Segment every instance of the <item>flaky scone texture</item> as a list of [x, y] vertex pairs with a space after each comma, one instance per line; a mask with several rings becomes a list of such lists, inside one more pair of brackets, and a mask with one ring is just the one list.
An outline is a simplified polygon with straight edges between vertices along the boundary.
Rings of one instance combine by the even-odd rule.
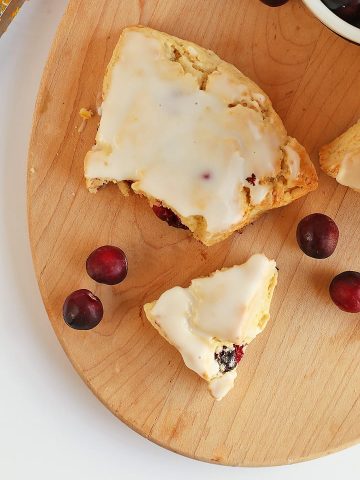
[[334, 178], [338, 176], [341, 164], [347, 154], [351, 154], [357, 151], [360, 151], [360, 118], [359, 121], [345, 132], [330, 143], [324, 146], [320, 149], [319, 156], [320, 166], [325, 173]]
[[[225, 73], [232, 83], [240, 87], [244, 87], [251, 93], [234, 105], [229, 103], [228, 108], [241, 108], [254, 110], [262, 115], [264, 125], [273, 128], [281, 140], [278, 165], [276, 175], [259, 179], [259, 185], [269, 188], [269, 192], [260, 203], [252, 202], [250, 194], [250, 189], [245, 186], [239, 186], [239, 202], [246, 207], [240, 222], [231, 225], [224, 231], [209, 231], [205, 217], [198, 215], [184, 216], [171, 205], [161, 198], [155, 198], [139, 186], [139, 182], [135, 181], [131, 184], [125, 181], [118, 181], [112, 178], [90, 178], [86, 174], [91, 152], [85, 157], [85, 172], [87, 187], [91, 192], [95, 192], [103, 185], [110, 182], [118, 183], [121, 193], [125, 195], [134, 192], [148, 198], [150, 205], [160, 202], [166, 207], [172, 209], [179, 217], [182, 223], [187, 226], [195, 237], [206, 245], [212, 245], [227, 238], [235, 231], [242, 229], [266, 211], [286, 205], [317, 188], [318, 182], [316, 171], [304, 147], [294, 138], [288, 136], [281, 120], [273, 108], [270, 99], [256, 84], [242, 73], [234, 66], [222, 60], [214, 53], [195, 44], [149, 28], [140, 26], [135, 26], [124, 29], [108, 66], [103, 85], [103, 98], [106, 99], [112, 80], [112, 72], [121, 56], [127, 32], [140, 32], [150, 39], [154, 38], [160, 41], [167, 53], [168, 59], [179, 64], [180, 75], [190, 74], [197, 80], [199, 90], [207, 90], [213, 72]], [[296, 175], [292, 173], [291, 159], [288, 153], [289, 149], [298, 155], [299, 163]]]

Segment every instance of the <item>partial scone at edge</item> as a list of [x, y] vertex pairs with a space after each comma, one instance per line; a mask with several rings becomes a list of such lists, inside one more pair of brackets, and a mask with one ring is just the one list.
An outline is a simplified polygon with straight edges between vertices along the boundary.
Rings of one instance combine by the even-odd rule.
[[360, 192], [360, 119], [358, 122], [330, 143], [324, 146], [320, 149], [319, 156], [320, 166], [325, 173], [334, 178], [342, 185], [348, 186], [356, 191]]
[[105, 101], [111, 86], [111, 74], [121, 56], [124, 40], [129, 32], [138, 32], [150, 39], [154, 38], [159, 40], [173, 62], [178, 64], [181, 75], [190, 75], [196, 79], [199, 89], [205, 89], [212, 85], [215, 72], [230, 79], [234, 88], [248, 92], [233, 104], [229, 103], [229, 109], [237, 110], [241, 121], [241, 113], [262, 116], [264, 128], [275, 131], [280, 143], [275, 175], [256, 179], [257, 188], [267, 191], [266, 195], [258, 201], [253, 201], [252, 194], [254, 185], [245, 183], [238, 186], [239, 205], [242, 204], [242, 218], [223, 229], [210, 231], [206, 219], [200, 215], [185, 215], [164, 198], [157, 198], [143, 188], [139, 180], [131, 178], [121, 180], [105, 176], [97, 177], [90, 174], [92, 159], [101, 146], [100, 132], [97, 137], [97, 145], [87, 155], [85, 161], [85, 175], [88, 188], [93, 192], [106, 183], [113, 182], [118, 184], [121, 192], [125, 195], [135, 192], [148, 198], [150, 205], [160, 202], [164, 206], [171, 209], [192, 232], [195, 237], [208, 246], [225, 239], [235, 231], [240, 230], [253, 221], [265, 211], [285, 205], [317, 188], [317, 177], [315, 169], [305, 149], [293, 138], [287, 136], [284, 126], [273, 108], [270, 100], [260, 88], [232, 65], [221, 60], [216, 54], [197, 45], [145, 27], [138, 26], [125, 29], [115, 49], [104, 80], [103, 95]]

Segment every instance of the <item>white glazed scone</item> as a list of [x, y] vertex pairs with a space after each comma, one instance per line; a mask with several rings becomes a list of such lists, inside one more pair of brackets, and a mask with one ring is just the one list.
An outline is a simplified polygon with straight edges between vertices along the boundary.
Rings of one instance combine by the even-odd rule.
[[179, 351], [187, 367], [191, 369], [208, 382], [211, 394], [218, 400], [224, 397], [233, 386], [236, 376], [236, 367], [242, 356], [246, 347], [265, 327], [270, 317], [269, 312], [272, 297], [277, 281], [277, 271], [275, 261], [267, 259], [265, 255], [255, 254], [244, 264], [215, 272], [209, 277], [194, 279], [188, 288], [175, 287], [163, 293], [158, 300], [144, 306], [147, 318], [163, 337]]
[[266, 94], [254, 83], [233, 66], [221, 60], [216, 54], [197, 45], [149, 28], [138, 26], [124, 29], [109, 64], [103, 86], [102, 116], [96, 138], [96, 144], [85, 157], [85, 176], [88, 188], [92, 193], [108, 182], [117, 182], [123, 195], [133, 192], [146, 196], [151, 204], [169, 208], [194, 235], [206, 245], [211, 245], [226, 238], [233, 232], [242, 228], [267, 210], [285, 205], [317, 188], [317, 175], [306, 151], [294, 138], [288, 137], [285, 128]]
[[324, 172], [337, 180], [342, 185], [350, 187], [356, 191], [360, 192], [360, 120], [344, 133], [329, 144], [322, 147], [320, 151], [320, 165]]

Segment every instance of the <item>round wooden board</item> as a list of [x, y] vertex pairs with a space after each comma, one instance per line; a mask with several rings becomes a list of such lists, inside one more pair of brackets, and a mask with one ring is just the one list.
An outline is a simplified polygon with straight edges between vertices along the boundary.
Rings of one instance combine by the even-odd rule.
[[[96, 196], [87, 192], [83, 178], [83, 157], [93, 144], [99, 117], [91, 118], [82, 134], [77, 129], [81, 122], [78, 112], [81, 107], [95, 107], [105, 69], [122, 28], [127, 25], [141, 23], [198, 43], [213, 50], [254, 79], [268, 92], [291, 134], [305, 144], [316, 164], [318, 148], [349, 127], [360, 116], [360, 49], [328, 31], [296, 0], [279, 9], [271, 9], [254, 0], [72, 0], [57, 33], [43, 77], [36, 107], [29, 155], [28, 192], [30, 237], [37, 276], [43, 299], [56, 334], [77, 371], [100, 400], [119, 418], [144, 436], [173, 451], [198, 459], [232, 465], [260, 466], [291, 463], [319, 456], [353, 444], [360, 436], [360, 316], [342, 313], [330, 301], [327, 290], [331, 278], [338, 272], [349, 269], [360, 270], [360, 195], [338, 185], [333, 179], [320, 174], [320, 187], [316, 192], [289, 206], [267, 214], [241, 234], [210, 248], [204, 247], [186, 232], [170, 228], [155, 217], [145, 200], [138, 197], [123, 198], [115, 186], [102, 189]], [[192, 278], [205, 275], [218, 268], [243, 262], [254, 252], [262, 252], [276, 259], [280, 268], [278, 285], [272, 305], [272, 318], [265, 332], [254, 341], [240, 365], [235, 389], [221, 402], [213, 401], [203, 381], [185, 367], [179, 354], [158, 335], [145, 318], [141, 305], [158, 297], [164, 290], [176, 285], [187, 286]], [[295, 243], [295, 229], [300, 218], [314, 211], [324, 212], [336, 219], [341, 235], [338, 248], [330, 259], [319, 261], [304, 256]], [[85, 273], [85, 259], [94, 248], [107, 243], [121, 246], [129, 257], [129, 275], [124, 283], [114, 287], [96, 285]], [[72, 330], [64, 324], [61, 313], [63, 300], [71, 290], [88, 287], [104, 300], [105, 318], [96, 329], [86, 332]]]

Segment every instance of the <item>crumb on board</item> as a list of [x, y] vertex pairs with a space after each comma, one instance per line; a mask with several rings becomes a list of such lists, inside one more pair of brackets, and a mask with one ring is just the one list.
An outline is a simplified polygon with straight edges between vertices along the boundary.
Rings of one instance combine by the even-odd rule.
[[30, 173], [33, 174], [36, 172], [35, 168], [32, 166], [30, 169]]
[[94, 114], [92, 110], [91, 109], [81, 108], [79, 112], [80, 117], [86, 120], [89, 120]]
[[90, 109], [85, 108], [81, 108], [79, 112], [80, 117], [82, 118], [82, 122], [78, 128], [78, 132], [81, 133], [84, 131], [86, 124], [86, 123], [94, 114], [92, 110]]

